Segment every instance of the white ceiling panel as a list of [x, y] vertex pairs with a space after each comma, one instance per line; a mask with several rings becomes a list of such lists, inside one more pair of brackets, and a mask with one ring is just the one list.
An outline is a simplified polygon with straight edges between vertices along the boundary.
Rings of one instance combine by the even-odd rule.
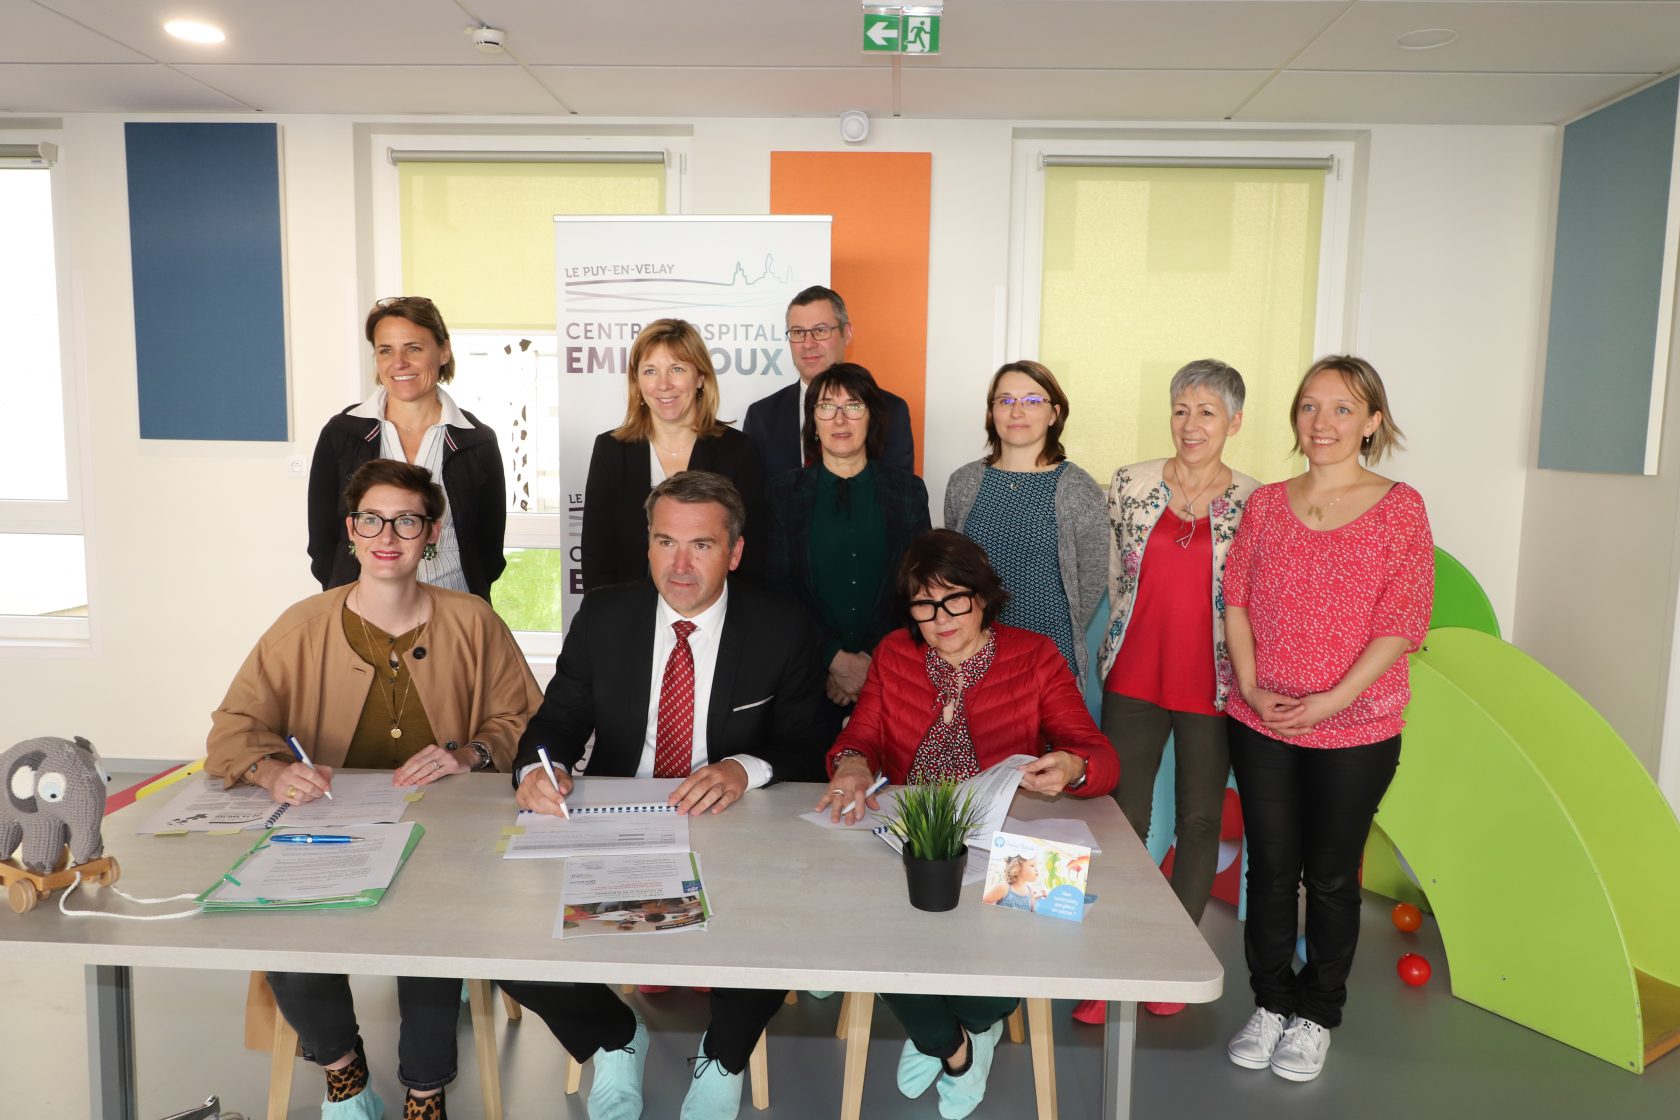
[[[473, 21], [451, 0], [193, 0], [41, 0], [42, 4], [164, 62], [188, 64], [290, 63], [295, 64], [510, 64], [505, 56], [480, 53], [463, 32]], [[166, 34], [163, 23], [174, 18], [198, 20], [218, 27], [228, 35], [225, 43], [213, 45], [190, 44]]]
[[[1191, 2], [1022, 3], [1017, 0], [952, 0], [941, 23], [941, 55], [906, 62], [928, 67], [1267, 68], [1280, 66], [1334, 18], [1342, 4], [1313, 0], [1210, 0]], [[526, 63], [564, 65], [850, 66], [864, 60], [861, 5], [855, 0], [738, 0], [722, 5], [701, 5], [689, 0], [631, 0], [557, 8], [551, 0], [468, 0], [468, 8], [487, 22], [509, 33], [509, 45]]]
[[1641, 80], [1619, 75], [1462, 75], [1458, 74], [1290, 72], [1278, 76], [1234, 118], [1240, 121], [1270, 121], [1336, 123], [1522, 124], [1555, 122], [1578, 114], [1639, 84]]
[[905, 116], [986, 119], [1105, 120], [1220, 120], [1270, 77], [1270, 71], [1122, 71], [1100, 70], [1064, 71], [974, 69], [911, 70], [908, 66], [903, 74], [902, 105]]
[[363, 114], [560, 114], [566, 111], [539, 83], [517, 66], [500, 67], [460, 66], [182, 66], [182, 72], [198, 77], [263, 111], [336, 114], [352, 113]]
[[586, 115], [670, 116], [836, 116], [845, 109], [857, 108], [873, 114], [891, 114], [891, 69], [885, 65], [844, 68], [687, 68], [541, 67], [533, 69], [578, 113]]
[[122, 112], [243, 111], [246, 107], [165, 66], [154, 64], [17, 64], [0, 66], [0, 110], [22, 112]]
[[0, 0], [0, 62], [50, 63], [67, 62], [147, 62], [145, 57], [107, 38], [43, 8], [31, 0]]
[[[1680, 64], [1680, 3], [1603, 0], [1596, 2], [1485, 2], [1425, 3], [1421, 2], [1359, 2], [1293, 62], [1292, 70], [1344, 70], [1572, 73], [1660, 73]], [[1427, 50], [1407, 50], [1396, 45], [1396, 38], [1411, 31], [1442, 28], [1456, 31], [1459, 38], [1445, 47]]]

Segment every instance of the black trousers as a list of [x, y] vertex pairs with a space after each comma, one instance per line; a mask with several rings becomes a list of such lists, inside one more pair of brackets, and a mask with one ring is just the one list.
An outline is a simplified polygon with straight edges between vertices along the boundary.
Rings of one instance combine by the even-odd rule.
[[[1363, 746], [1331, 749], [1300, 747], [1282, 743], [1231, 719], [1229, 723], [1230, 752], [1241, 798], [1248, 849], [1247, 918], [1244, 934], [1245, 952], [1257, 1005], [1278, 1014], [1299, 1016], [1331, 1029], [1339, 1025], [1347, 996], [1346, 984], [1358, 940], [1360, 899], [1358, 873], [1363, 849], [1376, 811], [1396, 771], [1400, 752], [1400, 736]], [[1306, 885], [1306, 963], [1298, 975], [1293, 971], [1299, 885]]]
[[[405, 1087], [419, 1091], [441, 1088], [454, 1080], [457, 1073], [456, 1033], [461, 1003], [462, 980], [419, 977], [398, 977], [397, 984], [400, 1019], [398, 1054], [398, 1079]], [[329, 1065], [355, 1049], [360, 1037], [347, 976], [339, 974], [268, 972], [268, 979], [281, 1014], [298, 1034], [303, 1057], [317, 1065]]]
[[1101, 726], [1120, 758], [1121, 778], [1113, 796], [1141, 840], [1148, 842], [1156, 778], [1170, 734], [1175, 748], [1176, 851], [1171, 879], [1173, 890], [1194, 923], [1201, 920], [1217, 872], [1221, 824], [1229, 765], [1225, 716], [1167, 710], [1150, 702], [1106, 691], [1102, 697]]
[[[500, 986], [518, 1002], [540, 1016], [568, 1052], [580, 1063], [588, 1061], [600, 1049], [619, 1049], [629, 1043], [635, 1033], [635, 1015], [608, 986], [600, 984], [567, 984], [525, 981], [500, 981]], [[784, 1002], [786, 990], [714, 988], [710, 994], [711, 1019], [705, 1036], [704, 1053], [732, 1074], [743, 1073], [761, 1034]]]

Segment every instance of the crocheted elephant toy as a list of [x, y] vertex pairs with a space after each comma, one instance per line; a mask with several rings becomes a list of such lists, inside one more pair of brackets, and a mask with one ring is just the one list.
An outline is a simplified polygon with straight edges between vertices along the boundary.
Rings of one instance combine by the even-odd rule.
[[85, 738], [42, 737], [23, 741], [0, 755], [0, 781], [4, 782], [4, 798], [0, 802], [0, 859], [17, 852], [24, 869], [43, 874], [54, 870], [66, 843], [70, 844], [71, 865], [82, 864], [103, 854], [101, 827], [110, 775], [101, 764], [95, 747]]

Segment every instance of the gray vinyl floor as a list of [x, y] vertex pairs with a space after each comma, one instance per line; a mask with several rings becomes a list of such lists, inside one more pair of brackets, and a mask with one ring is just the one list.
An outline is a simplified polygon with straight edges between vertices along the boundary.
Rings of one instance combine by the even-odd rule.
[[[1219, 1002], [1166, 1020], [1140, 1014], [1133, 1115], [1145, 1118], [1391, 1118], [1399, 1119], [1584, 1117], [1632, 1120], [1680, 1117], [1680, 1053], [1635, 1076], [1453, 998], [1447, 989], [1444, 954], [1431, 920], [1415, 935], [1401, 935], [1387, 921], [1388, 903], [1369, 896], [1349, 1011], [1320, 1080], [1302, 1086], [1232, 1066], [1223, 1055], [1224, 1040], [1250, 1013], [1238, 924], [1230, 907], [1211, 903], [1201, 929], [1227, 968], [1227, 993]], [[141, 1120], [155, 1120], [219, 1094], [225, 1109], [260, 1118], [266, 1097], [267, 1057], [240, 1047], [245, 974], [138, 969], [135, 978]], [[81, 967], [0, 964], [0, 1055], [0, 1120], [30, 1120], [88, 1115]], [[770, 1030], [771, 1109], [761, 1114], [743, 1105], [743, 1120], [837, 1115], [844, 1046], [832, 1037], [841, 1000], [805, 996], [782, 1010]], [[585, 1118], [584, 1096], [565, 1098], [562, 1050], [537, 1018], [509, 1024], [497, 1017], [502, 1073], [508, 1118]], [[686, 1064], [704, 1024], [705, 997], [680, 990], [659, 996], [632, 996], [653, 1030], [644, 1115], [651, 1120], [676, 1117], [685, 1086]], [[1070, 1004], [1057, 1004], [1055, 1025], [1060, 1115], [1071, 1120], [1096, 1116], [1101, 1100], [1101, 1031], [1072, 1021]], [[863, 1115], [872, 1120], [938, 1116], [933, 1092], [913, 1103], [898, 1095], [892, 1078], [903, 1037], [890, 1013], [877, 1002]], [[395, 1102], [395, 995], [390, 980], [358, 981], [358, 1005], [377, 1090]], [[1029, 1118], [1034, 1116], [1029, 1048], [1004, 1044], [977, 1118]], [[482, 1116], [470, 1027], [462, 1014], [460, 1075], [447, 1099], [454, 1120]], [[295, 1068], [292, 1118], [316, 1117], [323, 1084], [317, 1072], [299, 1061]], [[1429, 987], [1409, 990], [1393, 974], [1396, 957], [1409, 950], [1426, 954], [1437, 970]], [[29, 920], [1, 910], [0, 921]]]

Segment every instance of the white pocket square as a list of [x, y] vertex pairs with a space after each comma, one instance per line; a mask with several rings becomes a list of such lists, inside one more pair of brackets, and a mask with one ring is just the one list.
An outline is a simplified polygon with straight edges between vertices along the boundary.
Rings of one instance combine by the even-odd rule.
[[761, 706], [770, 702], [773, 698], [773, 694], [760, 700], [735, 707], [731, 710], [734, 712], [739, 712]]

